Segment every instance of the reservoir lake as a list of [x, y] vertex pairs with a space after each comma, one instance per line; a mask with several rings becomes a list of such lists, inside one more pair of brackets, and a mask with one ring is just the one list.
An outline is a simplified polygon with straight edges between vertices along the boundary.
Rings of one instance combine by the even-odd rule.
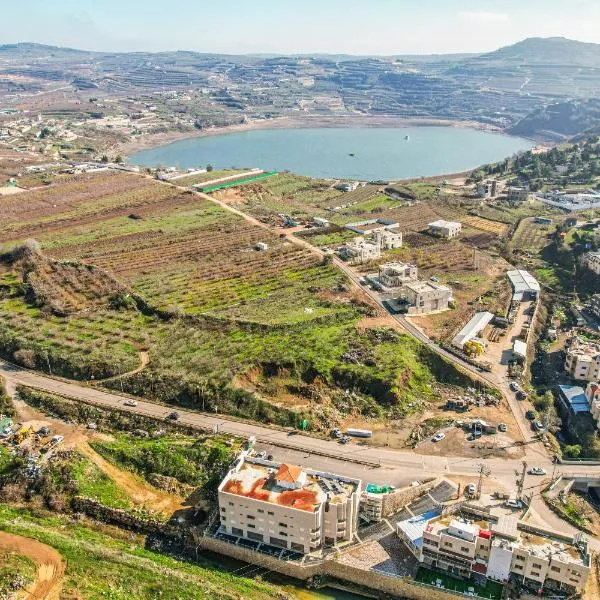
[[357, 127], [337, 128], [261, 129], [191, 138], [136, 153], [129, 157], [129, 163], [147, 167], [174, 166], [184, 169], [212, 165], [215, 169], [230, 168], [257, 168], [276, 171], [286, 170], [313, 177], [367, 180], [393, 180], [440, 175], [464, 171], [486, 163], [498, 161], [521, 151], [530, 149], [534, 145], [532, 141], [499, 133], [463, 127], [437, 126], [419, 126], [395, 128], [363, 128]]

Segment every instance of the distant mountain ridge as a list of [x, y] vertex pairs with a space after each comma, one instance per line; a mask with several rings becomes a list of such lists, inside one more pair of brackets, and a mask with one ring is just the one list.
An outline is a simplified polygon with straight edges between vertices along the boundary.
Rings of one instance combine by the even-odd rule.
[[591, 66], [600, 68], [600, 44], [580, 41], [561, 37], [532, 37], [490, 52], [481, 53], [413, 54], [397, 54], [385, 55], [321, 53], [264, 53], [233, 54], [204, 52], [192, 50], [172, 50], [155, 52], [142, 50], [126, 52], [116, 51], [94, 51], [30, 42], [22, 42], [6, 44], [0, 44], [0, 53], [11, 53], [15, 51], [30, 54], [38, 52], [50, 52], [70, 54], [109, 55], [115, 56], [122, 55], [170, 55], [183, 54], [202, 57], [245, 57], [261, 60], [267, 60], [286, 57], [311, 57], [337, 60], [376, 59], [394, 59], [422, 62], [450, 60], [454, 61], [469, 60], [486, 61], [520, 61], [532, 64], [570, 64], [582, 66]]
[[533, 65], [542, 65], [547, 64], [584, 66], [596, 68], [600, 68], [600, 44], [583, 42], [562, 37], [552, 37], [550, 38], [528, 38], [509, 46], [503, 47], [493, 52], [480, 55], [473, 60], [480, 61], [487, 61], [520, 62]]

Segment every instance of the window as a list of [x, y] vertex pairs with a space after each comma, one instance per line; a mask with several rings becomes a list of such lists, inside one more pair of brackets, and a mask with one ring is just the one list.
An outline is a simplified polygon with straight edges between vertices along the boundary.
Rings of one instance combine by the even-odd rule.
[[465, 547], [461, 547], [461, 551], [464, 552], [469, 552], [469, 548]]
[[286, 537], [289, 535], [285, 532], [280, 531], [279, 534], [280, 535], [284, 537]]
[[263, 541], [263, 539], [264, 539], [262, 534], [254, 532], [248, 532], [247, 537], [252, 540], [259, 541]]
[[246, 518], [251, 520], [255, 520], [255, 516], [251, 515], [246, 515]]
[[537, 569], [541, 569], [542, 567], [542, 565], [537, 563], [533, 563], [532, 566], [532, 568]]
[[264, 510], [262, 509], [258, 509], [258, 513], [263, 513], [264, 515]]
[[278, 525], [283, 528], [287, 528], [289, 526], [285, 523], [280, 522]]
[[538, 572], [533, 572], [532, 570], [531, 575], [533, 577], [540, 577], [540, 573]]
[[293, 542], [291, 542], [291, 549], [301, 553], [304, 553], [304, 546], [301, 544]]
[[553, 566], [552, 565], [551, 570], [554, 572], [560, 572], [561, 569], [559, 567]]
[[234, 503], [232, 502], [228, 502], [229, 506], [234, 506]]
[[270, 511], [268, 511], [268, 515], [274, 516], [274, 512]]
[[226, 517], [224, 516], [222, 516], [221, 519], [222, 522], [225, 522], [226, 521]]
[[452, 543], [450, 542], [444, 542], [444, 546], [448, 547], [452, 547]]
[[239, 536], [243, 536], [243, 530], [239, 528], [235, 527], [232, 527], [232, 531], [233, 535]]
[[221, 512], [225, 512], [226, 510], [226, 508], [224, 507], [222, 507], [220, 508]]
[[247, 527], [250, 529], [255, 529], [255, 525], [253, 524], [247, 524]]
[[517, 570], [522, 570], [523, 568], [523, 566], [521, 565], [514, 565], [514, 569]]
[[525, 560], [525, 557], [520, 555], [516, 555], [516, 560], [523, 561]]

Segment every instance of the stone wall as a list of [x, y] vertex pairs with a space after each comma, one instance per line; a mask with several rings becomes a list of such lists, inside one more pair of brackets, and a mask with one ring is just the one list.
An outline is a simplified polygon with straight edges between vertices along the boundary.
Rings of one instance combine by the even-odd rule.
[[416, 499], [433, 489], [441, 480], [438, 478], [433, 478], [417, 486], [400, 489], [383, 496], [383, 517], [387, 517], [399, 511]]
[[327, 578], [348, 582], [380, 593], [413, 600], [454, 600], [465, 597], [461, 594], [418, 583], [409, 578], [389, 576], [370, 570], [364, 570], [337, 561], [332, 557], [313, 564], [302, 564], [295, 562], [286, 562], [210, 537], [197, 538], [197, 546], [212, 552], [229, 556], [241, 561], [257, 565], [269, 570], [303, 581], [307, 581], [315, 578], [322, 579], [326, 583]]

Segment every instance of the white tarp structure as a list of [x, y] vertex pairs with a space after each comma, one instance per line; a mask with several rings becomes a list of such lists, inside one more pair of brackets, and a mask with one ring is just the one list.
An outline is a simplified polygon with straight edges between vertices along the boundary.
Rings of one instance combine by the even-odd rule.
[[526, 358], [527, 350], [527, 344], [521, 340], [515, 340], [513, 346], [513, 353], [514, 355], [522, 358]]
[[536, 279], [527, 271], [521, 270], [515, 270], [511, 271], [507, 271], [507, 275], [513, 288], [513, 300], [521, 301], [526, 293], [531, 294], [536, 294], [540, 292], [540, 285]]
[[475, 338], [491, 321], [495, 316], [489, 312], [477, 312], [452, 340], [452, 345], [462, 350], [464, 347], [465, 343]]

